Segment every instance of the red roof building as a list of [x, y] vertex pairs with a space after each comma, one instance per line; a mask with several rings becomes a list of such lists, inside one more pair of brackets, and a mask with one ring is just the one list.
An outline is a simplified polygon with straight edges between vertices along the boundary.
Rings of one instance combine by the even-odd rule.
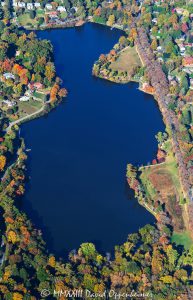
[[185, 57], [183, 60], [183, 65], [187, 67], [193, 67], [193, 57]]

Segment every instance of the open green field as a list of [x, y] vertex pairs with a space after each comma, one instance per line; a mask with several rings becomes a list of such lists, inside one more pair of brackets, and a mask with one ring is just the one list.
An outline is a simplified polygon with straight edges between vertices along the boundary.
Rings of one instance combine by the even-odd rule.
[[136, 51], [135, 47], [127, 47], [125, 50], [120, 53], [120, 55], [116, 61], [111, 63], [110, 67], [112, 70], [119, 71], [127, 71], [128, 73], [128, 74], [135, 68], [139, 66], [140, 68], [142, 65], [140, 59]]
[[[38, 24], [38, 22], [36, 18], [35, 19], [31, 19], [29, 13], [24, 13], [26, 14], [23, 14], [18, 17], [18, 21], [21, 25], [25, 27], [25, 26], [30, 24], [33, 25], [33, 26]], [[39, 12], [37, 15], [37, 17], [44, 17], [42, 16], [44, 15]]]
[[47, 98], [45, 93], [41, 92], [35, 91], [33, 95], [33, 97], [34, 97], [40, 100], [45, 101], [46, 101]]
[[169, 153], [167, 157], [166, 156], [166, 161], [160, 164], [153, 165], [140, 168], [141, 173], [140, 177], [142, 184], [144, 188], [147, 199], [151, 199], [155, 204], [158, 200], [164, 205], [166, 210], [172, 218], [172, 223], [174, 228], [177, 232], [181, 232], [185, 230], [185, 226], [183, 217], [184, 205], [184, 198], [183, 193], [179, 179], [177, 166], [176, 161], [172, 153]]
[[182, 233], [180, 233], [174, 232], [172, 236], [172, 237], [171, 241], [177, 245], [183, 245], [186, 250], [190, 248], [193, 244], [193, 242], [188, 232], [186, 231]]
[[19, 112], [19, 116], [21, 117], [32, 114], [33, 113], [37, 111], [42, 107], [43, 103], [39, 101], [29, 100], [31, 101], [23, 102], [19, 102], [18, 104]]
[[181, 197], [183, 197], [183, 195], [179, 179], [177, 165], [175, 159], [172, 154], [168, 155], [165, 162], [160, 164], [144, 167], [143, 166], [140, 170], [142, 171], [141, 179], [145, 187], [146, 187], [150, 197], [154, 198], [156, 195], [156, 190], [160, 192], [163, 196], [166, 196], [172, 194], [177, 194]]

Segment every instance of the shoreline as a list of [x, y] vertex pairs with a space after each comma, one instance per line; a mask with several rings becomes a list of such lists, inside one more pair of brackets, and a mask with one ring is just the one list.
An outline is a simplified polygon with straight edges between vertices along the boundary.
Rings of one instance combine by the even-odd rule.
[[[134, 82], [139, 84], [138, 89], [140, 91], [150, 95], [153, 96], [154, 99], [158, 104], [161, 115], [164, 122], [166, 124], [164, 119], [164, 115], [162, 110], [160, 107], [160, 105], [155, 93], [147, 92], [141, 87], [142, 82], [139, 80], [134, 80], [133, 78], [125, 81], [109, 79], [109, 78], [104, 76], [98, 75], [100, 76], [95, 76], [97, 77], [104, 80], [107, 80], [114, 83], [121, 84], [127, 84], [130, 82]], [[60, 29], [71, 28], [75, 28], [75, 23], [63, 27], [60, 26], [48, 28], [35, 29], [38, 30], [49, 30]], [[32, 119], [34, 119], [38, 118], [42, 116], [46, 113], [42, 107], [42, 114], [40, 111], [40, 116], [38, 112], [34, 114], [32, 114]], [[87, 23], [92, 23], [105, 26], [107, 25], [103, 24], [99, 24], [101, 23], [92, 22], [91, 20], [87, 20], [80, 24], [82, 25], [79, 26], [82, 26]], [[139, 50], [137, 46], [136, 45], [136, 49], [139, 56], [141, 62], [144, 67], [145, 65]], [[30, 115], [25, 118], [27, 122], [31, 120], [31, 116]], [[19, 119], [18, 121], [15, 121], [15, 123], [20, 123]], [[126, 32], [121, 29], [118, 30], [122, 30], [124, 33]], [[34, 30], [34, 29], [35, 28], [31, 29]], [[107, 26], [110, 27], [112, 26]]]
[[[184, 41], [188, 42], [187, 36], [192, 20], [187, 6], [186, 20], [187, 26], [183, 24], [178, 4], [151, 4], [147, 1], [133, 3], [105, 1], [105, 3], [75, 2], [69, 4], [65, 14], [60, 14], [57, 3], [42, 3], [40, 12], [35, 11], [29, 12], [28, 8], [35, 10], [36, 4], [24, 4], [27, 9], [11, 11], [6, 5], [0, 10], [5, 24], [1, 24], [1, 36], [5, 50], [6, 65], [2, 60], [1, 78], [2, 84], [2, 115], [0, 143], [1, 200], [0, 215], [2, 223], [0, 261], [1, 297], [13, 299], [39, 299], [43, 297], [54, 298], [66, 291], [69, 297], [73, 297], [74, 290], [80, 289], [82, 298], [88, 297], [83, 292], [88, 289], [97, 299], [110, 290], [115, 291], [116, 297], [126, 297], [125, 291], [140, 293], [142, 297], [166, 298], [170, 296], [171, 300], [191, 297], [193, 272], [192, 267], [193, 233], [191, 237], [193, 205], [189, 202], [193, 199], [191, 179], [193, 175], [192, 148], [188, 138], [193, 139], [193, 126], [189, 129], [193, 117], [191, 109], [182, 104], [192, 96], [179, 79], [177, 89], [172, 88], [172, 80], [166, 64], [171, 57], [155, 51], [159, 45], [163, 50], [162, 37], [170, 38], [174, 36], [174, 23], [178, 24], [184, 33]], [[93, 66], [93, 76], [119, 84], [131, 84], [131, 89], [118, 87], [114, 89], [108, 94], [105, 89], [93, 94], [91, 74], [82, 78], [85, 84], [81, 86], [78, 72], [81, 61], [78, 54], [86, 51], [86, 41], [82, 43], [78, 52], [79, 41], [74, 43], [73, 37], [88, 30], [73, 30], [69, 35], [62, 32], [56, 37], [55, 33], [49, 34], [49, 30], [75, 28], [88, 22], [116, 29], [116, 23], [121, 25], [121, 33], [116, 31], [112, 34], [104, 33], [105, 46], [109, 37], [119, 39], [108, 54], [101, 54], [99, 45], [103, 43], [102, 29], [97, 27], [100, 35], [99, 41], [91, 41], [99, 59]], [[37, 122], [34, 126], [30, 123], [27, 131], [23, 132], [25, 139], [21, 136], [20, 123], [41, 117], [57, 106], [67, 94], [67, 90], [61, 86], [62, 80], [56, 76], [61, 70], [58, 66], [63, 59], [66, 71], [70, 76], [65, 82], [72, 81], [71, 86], [83, 87], [74, 96], [86, 100], [81, 111], [68, 110], [67, 120], [73, 120], [73, 131], [66, 125], [63, 114], [56, 114], [56, 118], [51, 118], [51, 123]], [[66, 197], [59, 202], [55, 201], [55, 191], [62, 196], [59, 186], [64, 167], [60, 156], [69, 157], [67, 168], [79, 179], [78, 185], [70, 178], [69, 190], [66, 176], [64, 188]], [[105, 156], [88, 157], [88, 139], [86, 135], [85, 148], [77, 148], [77, 141], [88, 126], [97, 149], [101, 146]], [[101, 243], [110, 239], [114, 248], [111, 254], [103, 252], [97, 239], [91, 239], [95, 231], [88, 235], [93, 219]], [[50, 231], [51, 244], [37, 219], [33, 217], [33, 208], [40, 207], [37, 211], [45, 220], [44, 224], [57, 231]], [[26, 161], [29, 156], [25, 141], [33, 148], [37, 164], [33, 165], [38, 173], [33, 173]], [[26, 200], [30, 173], [37, 193], [32, 190], [29, 209], [22, 207], [22, 200]], [[65, 50], [63, 45], [54, 51], [55, 40], [70, 43], [69, 59], [64, 60]], [[93, 15], [87, 21], [53, 25], [78, 15], [82, 17]], [[128, 213], [128, 203], [120, 204], [124, 192], [123, 200], [134, 194], [136, 199]], [[82, 208], [87, 217], [80, 213], [81, 219], [78, 226], [70, 214], [75, 209], [79, 214]], [[19, 21], [30, 26], [50, 23], [48, 28], [19, 28]], [[77, 200], [77, 195], [81, 195], [83, 186], [87, 186], [86, 193], [94, 196], [84, 203], [84, 196]], [[137, 166], [127, 163], [125, 173], [123, 168], [129, 159], [134, 163], [142, 160], [151, 160], [145, 165]], [[49, 173], [45, 173], [42, 155], [46, 157], [46, 164], [55, 178], [51, 178]], [[79, 114], [83, 111], [89, 116], [80, 125]], [[89, 111], [90, 104], [93, 115], [92, 121], [100, 121], [100, 126], [94, 123], [93, 131], [90, 122], [92, 115]], [[14, 46], [15, 50], [10, 60], [6, 50]], [[33, 32], [42, 30], [48, 31], [39, 38]], [[57, 247], [49, 248], [57, 240], [62, 247], [62, 251]], [[172, 66], [181, 74], [181, 66], [174, 62]], [[70, 207], [62, 207], [65, 199], [70, 199]], [[123, 54], [118, 55], [127, 45], [138, 49], [127, 49]], [[180, 52], [177, 48], [178, 42], [173, 42], [177, 57]], [[98, 137], [98, 129], [104, 130], [104, 137]], [[113, 195], [104, 193], [103, 183], [109, 192], [114, 191]], [[73, 140], [72, 147], [68, 149], [68, 137]], [[73, 156], [73, 167], [71, 159], [74, 148], [79, 156]], [[126, 231], [127, 237], [125, 241], [119, 239]], [[96, 185], [97, 193], [93, 194], [93, 181]], [[84, 226], [84, 235], [81, 234], [81, 220]], [[95, 201], [99, 207], [101, 216], [95, 208]], [[51, 223], [46, 221], [46, 212], [51, 219]], [[107, 239], [105, 235], [105, 225], [108, 224]], [[89, 175], [83, 173], [89, 165]], [[132, 225], [127, 228], [124, 218]], [[74, 241], [76, 241], [75, 249], [70, 252]], [[157, 153], [150, 152], [152, 144]], [[157, 37], [153, 25], [160, 32]], [[82, 69], [88, 68], [86, 59]], [[100, 106], [95, 109], [93, 99]], [[64, 145], [60, 135], [66, 136]], [[107, 124], [110, 125], [110, 132], [105, 130]], [[91, 215], [86, 211], [91, 204]], [[105, 24], [92, 22], [92, 18]], [[57, 151], [52, 151], [51, 141]], [[113, 239], [109, 235], [109, 229], [113, 233]], [[157, 143], [151, 139], [155, 134]], [[108, 88], [111, 84], [100, 84]], [[114, 208], [119, 217], [113, 215]], [[160, 131], [156, 134], [157, 124]], [[46, 132], [44, 141], [41, 137]], [[105, 140], [112, 142], [105, 145]], [[86, 99], [89, 84], [90, 90]], [[138, 211], [136, 216], [135, 211], [136, 205]], [[151, 96], [143, 96], [141, 92]], [[118, 119], [114, 120], [115, 112]], [[161, 6], [158, 12], [156, 6]], [[152, 103], [151, 98], [158, 103]], [[62, 166], [61, 172], [58, 164]]]

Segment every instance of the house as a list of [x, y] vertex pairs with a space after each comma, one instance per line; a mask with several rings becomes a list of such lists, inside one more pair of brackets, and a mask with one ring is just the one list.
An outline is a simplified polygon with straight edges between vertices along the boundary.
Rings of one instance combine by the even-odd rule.
[[24, 102], [29, 101], [30, 97], [26, 96], [23, 96], [19, 98], [19, 101]]
[[14, 74], [10, 73], [5, 73], [4, 72], [3, 77], [5, 77], [5, 79], [15, 79], [15, 78]]
[[183, 52], [181, 53], [185, 52], [186, 48], [185, 48], [184, 44], [180, 44], [177, 46], [179, 46], [180, 52]]
[[182, 15], [184, 11], [184, 9], [182, 8], [176, 8], [176, 13], [180, 15]]
[[34, 88], [37, 89], [42, 89], [44, 87], [42, 83], [38, 82], [34, 83]]
[[51, 4], [46, 4], [45, 7], [47, 10], [52, 10], [52, 8], [53, 8]]
[[14, 0], [13, 1], [12, 3], [13, 7], [17, 7], [18, 5], [18, 3]]
[[7, 107], [12, 107], [17, 104], [15, 103], [17, 102], [8, 100], [3, 100], [3, 103], [7, 105]]
[[34, 9], [33, 4], [34, 3], [27, 3], [27, 9], [29, 10], [33, 10]]
[[180, 52], [181, 56], [185, 56], [186, 49], [184, 45], [185, 44], [180, 44], [178, 45]]
[[114, 2], [111, 0], [107, 0], [103, 2], [102, 5], [103, 7], [107, 8]]
[[162, 46], [158, 46], [157, 49], [158, 52], [164, 52], [162, 50]]
[[189, 47], [193, 47], [193, 43], [184, 43], [184, 46]]
[[162, 57], [158, 57], [158, 61], [162, 63], [164, 61]]
[[190, 81], [190, 89], [193, 90], [193, 78], [191, 78]]
[[174, 79], [174, 76], [170, 75], [168, 75], [168, 81], [170, 81]]
[[153, 18], [155, 19], [152, 19], [152, 22], [156, 24], [157, 24], [157, 18]]
[[17, 50], [15, 55], [18, 56], [22, 53], [21, 52], [20, 50]]
[[71, 12], [73, 10], [75, 12], [79, 11], [78, 10], [78, 7], [75, 7], [75, 6], [71, 8]]
[[63, 6], [58, 6], [57, 10], [60, 12], [66, 12], [66, 8]]
[[37, 2], [35, 2], [34, 5], [35, 8], [40, 8], [41, 6], [41, 4]]
[[25, 8], [26, 5], [25, 2], [18, 2], [18, 7], [23, 8]]
[[190, 75], [193, 74], [193, 70], [190, 66], [189, 68], [185, 67], [181, 69], [186, 73]]
[[188, 67], [193, 67], [193, 56], [191, 57], [187, 57], [183, 58], [183, 66]]
[[28, 84], [29, 92], [31, 91], [35, 91], [33, 90], [38, 89], [36, 90], [41, 89], [44, 87], [43, 84], [40, 83], [40, 82], [36, 82], [34, 83], [30, 83]]
[[49, 17], [53, 19], [54, 18], [58, 18], [58, 12], [56, 11], [52, 11], [47, 13], [49, 16]]
[[174, 79], [170, 81], [170, 84], [173, 86], [177, 86], [177, 83], [175, 79]]
[[31, 90], [27, 90], [25, 93], [25, 96], [31, 96], [32, 95], [32, 91]]

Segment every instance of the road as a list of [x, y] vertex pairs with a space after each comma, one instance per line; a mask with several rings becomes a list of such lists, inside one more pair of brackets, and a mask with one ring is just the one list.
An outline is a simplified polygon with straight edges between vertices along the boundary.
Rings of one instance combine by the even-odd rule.
[[11, 122], [7, 128], [6, 127], [6, 132], [8, 132], [11, 128], [13, 126], [17, 124], [23, 123], [25, 121], [31, 118], [32, 117], [37, 115], [41, 113], [45, 108], [46, 104], [50, 103], [50, 99], [49, 101], [45, 102], [45, 104], [37, 111], [29, 115], [23, 117], [15, 121]]

